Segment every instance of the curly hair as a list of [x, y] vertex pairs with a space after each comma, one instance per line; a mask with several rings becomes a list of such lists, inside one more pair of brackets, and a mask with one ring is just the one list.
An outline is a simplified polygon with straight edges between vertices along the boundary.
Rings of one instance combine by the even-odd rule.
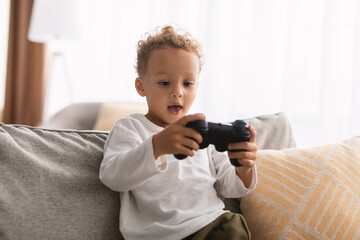
[[147, 33], [148, 37], [144, 40], [140, 40], [138, 43], [137, 52], [137, 60], [135, 68], [139, 76], [141, 76], [145, 73], [150, 56], [153, 50], [162, 49], [166, 47], [169, 47], [181, 49], [194, 53], [198, 56], [200, 64], [200, 72], [202, 65], [202, 46], [197, 40], [193, 38], [191, 34], [187, 32], [180, 33], [180, 32], [175, 30], [172, 26], [166, 24], [159, 32], [159, 28], [155, 28], [155, 34], [153, 35]]

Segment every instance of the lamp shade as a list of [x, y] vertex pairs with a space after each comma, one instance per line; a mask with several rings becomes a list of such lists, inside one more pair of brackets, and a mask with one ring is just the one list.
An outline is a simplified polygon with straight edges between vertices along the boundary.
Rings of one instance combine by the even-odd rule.
[[29, 30], [28, 34], [28, 38], [30, 41], [44, 43], [49, 41], [53, 39], [75, 39], [80, 38], [82, 34], [81, 23], [81, 7], [80, 0], [35, 0], [33, 7]]

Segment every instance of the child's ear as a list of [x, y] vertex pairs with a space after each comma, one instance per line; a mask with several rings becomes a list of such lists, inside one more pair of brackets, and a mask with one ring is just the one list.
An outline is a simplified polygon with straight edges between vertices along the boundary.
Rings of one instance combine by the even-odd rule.
[[145, 91], [143, 86], [143, 82], [141, 78], [137, 77], [139, 78], [136, 78], [135, 83], [135, 87], [139, 95], [143, 97], [146, 96]]

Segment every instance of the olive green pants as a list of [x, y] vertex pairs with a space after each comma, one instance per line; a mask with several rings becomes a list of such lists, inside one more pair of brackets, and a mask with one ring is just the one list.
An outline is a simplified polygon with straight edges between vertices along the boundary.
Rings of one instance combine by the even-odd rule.
[[195, 233], [185, 238], [184, 240], [220, 240], [218, 239], [234, 240], [251, 239], [251, 235], [244, 218], [241, 214], [237, 214], [229, 212], [226, 212], [220, 216], [212, 222]]

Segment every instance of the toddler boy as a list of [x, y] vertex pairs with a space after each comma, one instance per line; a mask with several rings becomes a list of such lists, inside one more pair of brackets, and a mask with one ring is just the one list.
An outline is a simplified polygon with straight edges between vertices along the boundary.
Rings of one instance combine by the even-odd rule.
[[[148, 108], [147, 114], [133, 114], [119, 119], [113, 127], [105, 144], [104, 155], [100, 170], [100, 180], [111, 189], [120, 192], [121, 209], [120, 214], [120, 231], [126, 239], [250, 239], [250, 233], [242, 216], [224, 210], [224, 204], [217, 194], [230, 198], [239, 198], [255, 188], [257, 180], [255, 163], [257, 148], [255, 142], [255, 131], [251, 125], [249, 128], [251, 135], [250, 141], [229, 144], [229, 149], [245, 149], [241, 152], [219, 153], [211, 144], [208, 148], [199, 150], [199, 145], [202, 141], [202, 136], [193, 129], [184, 126], [190, 121], [204, 119], [204, 115], [200, 114], [186, 115], [194, 101], [199, 83], [202, 53], [200, 44], [188, 33], [180, 33], [170, 26], [165, 26], [161, 31], [149, 36], [138, 43], [137, 66], [138, 77], [134, 83], [139, 96], [146, 97]], [[230, 163], [229, 158], [236, 158], [243, 166], [234, 168]], [[177, 160], [172, 154], [183, 154], [189, 156], [183, 160]]]

